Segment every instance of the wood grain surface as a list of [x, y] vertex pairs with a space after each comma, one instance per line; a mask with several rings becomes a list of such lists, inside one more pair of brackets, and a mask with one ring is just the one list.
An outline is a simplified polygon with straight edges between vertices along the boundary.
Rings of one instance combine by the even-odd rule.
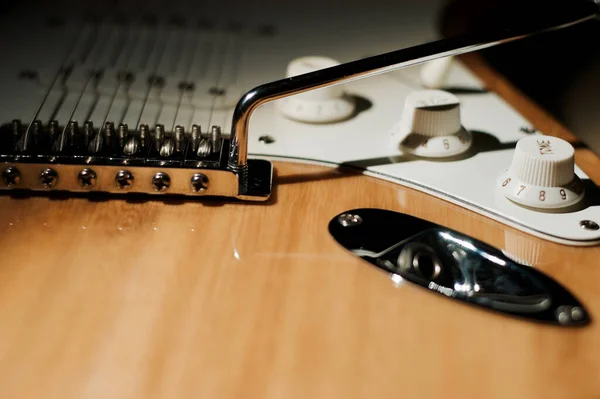
[[339, 212], [356, 207], [378, 207], [406, 212], [449, 227], [478, 238], [532, 262], [578, 295], [593, 316], [600, 314], [599, 269], [600, 248], [574, 248], [551, 243], [524, 234], [437, 199], [394, 184], [321, 167], [278, 163], [275, 194], [269, 203], [258, 205], [214, 201], [181, 203], [145, 201], [27, 198], [0, 197], [0, 246], [2, 253], [0, 272], [0, 398], [234, 398], [379, 397], [383, 396], [430, 397], [461, 391], [481, 397], [595, 397], [600, 391], [599, 367], [600, 335], [596, 321], [586, 328], [573, 330], [534, 324], [493, 314], [452, 301], [410, 285], [395, 286], [387, 275], [344, 252], [327, 233], [327, 222]]
[[[211, 200], [200, 202], [171, 202], [159, 200], [92, 199], [0, 196], [0, 398], [379, 398], [383, 397], [600, 398], [600, 330], [596, 320], [600, 314], [600, 247], [583, 248], [564, 246], [535, 238], [441, 200], [385, 181], [323, 167], [277, 162], [273, 199], [261, 205]], [[455, 302], [408, 284], [396, 285], [385, 274], [345, 252], [329, 235], [326, 224], [339, 212], [358, 207], [376, 207], [405, 212], [446, 226], [504, 249], [549, 274], [578, 296], [592, 314], [592, 325], [582, 329], [567, 329], [535, 324], [494, 314]], [[573, 136], [472, 55], [463, 59], [489, 86], [506, 98], [541, 131], [575, 141]], [[577, 149], [577, 161], [596, 183], [600, 182], [599, 159], [584, 148]]]

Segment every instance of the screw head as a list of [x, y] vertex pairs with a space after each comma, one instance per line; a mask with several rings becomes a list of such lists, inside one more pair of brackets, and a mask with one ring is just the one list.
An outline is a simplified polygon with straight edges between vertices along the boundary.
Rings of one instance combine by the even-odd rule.
[[574, 320], [578, 321], [583, 319], [584, 317], [584, 311], [579, 307], [576, 306], [571, 309], [571, 318]]
[[193, 191], [196, 192], [200, 192], [206, 190], [208, 187], [209, 180], [207, 176], [201, 173], [197, 173], [197, 174], [192, 175], [190, 184]]
[[127, 170], [121, 170], [116, 174], [115, 181], [116, 184], [119, 189], [128, 189], [133, 185], [134, 177], [132, 173]]
[[520, 132], [527, 134], [532, 134], [536, 132], [536, 129], [533, 127], [527, 126], [523, 126], [519, 128]]
[[42, 171], [39, 176], [40, 181], [45, 188], [51, 188], [55, 187], [58, 182], [58, 174], [55, 170], [51, 168], [47, 168]]
[[168, 190], [170, 186], [171, 181], [169, 175], [163, 172], [158, 172], [153, 176], [152, 181], [152, 185], [155, 190], [155, 191], [159, 191], [159, 192]]
[[585, 230], [596, 230], [600, 229], [600, 226], [596, 222], [589, 220], [583, 220], [581, 221], [580, 222], [580, 227]]
[[96, 184], [97, 176], [96, 172], [92, 169], [88, 168], [84, 168], [86, 169], [81, 170], [78, 175], [78, 180], [81, 187], [86, 188], [90, 188], [94, 186]]
[[3, 171], [2, 176], [4, 181], [8, 187], [12, 187], [19, 184], [21, 179], [21, 174], [19, 170], [17, 168], [13, 167], [8, 167]]
[[338, 221], [341, 225], [345, 227], [354, 226], [359, 224], [362, 223], [362, 219], [359, 215], [349, 214], [343, 214], [339, 216], [338, 217]]
[[274, 142], [275, 142], [275, 140], [272, 136], [266, 135], [264, 136], [260, 136], [258, 140], [262, 143], [265, 144], [270, 144]]

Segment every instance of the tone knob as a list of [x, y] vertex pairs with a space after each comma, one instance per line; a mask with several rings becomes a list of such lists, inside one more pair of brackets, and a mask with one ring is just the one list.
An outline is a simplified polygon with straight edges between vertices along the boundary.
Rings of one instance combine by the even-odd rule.
[[402, 152], [430, 158], [443, 158], [457, 155], [464, 152], [470, 148], [472, 141], [471, 133], [461, 125], [460, 108], [460, 101], [454, 94], [440, 90], [423, 90], [413, 92], [407, 96], [401, 120], [399, 124], [393, 129], [391, 142], [394, 147]]
[[[280, 105], [280, 110], [284, 116], [300, 122], [311, 123], [328, 123], [340, 121], [348, 118], [354, 113], [355, 105], [351, 99], [344, 95], [343, 88], [340, 84], [335, 86], [316, 89], [294, 95], [281, 100]], [[318, 56], [308, 56], [295, 59], [290, 62], [287, 69], [287, 77], [291, 77], [339, 65], [339, 62], [330, 58]]]
[[574, 149], [567, 141], [551, 136], [534, 135], [525, 137], [518, 141], [514, 153], [511, 165], [500, 176], [497, 183], [501, 191], [507, 198], [516, 203], [528, 207], [542, 209], [554, 209], [570, 207], [580, 202], [584, 196], [584, 185], [574, 172]]

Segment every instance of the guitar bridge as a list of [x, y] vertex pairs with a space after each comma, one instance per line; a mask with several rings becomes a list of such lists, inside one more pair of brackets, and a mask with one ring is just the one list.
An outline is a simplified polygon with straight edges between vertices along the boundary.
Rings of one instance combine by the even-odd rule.
[[200, 126], [193, 125], [191, 131], [186, 132], [182, 126], [176, 126], [172, 132], [166, 132], [164, 126], [159, 124], [152, 127], [142, 124], [136, 131], [123, 124], [116, 126], [112, 121], [97, 129], [90, 120], [80, 126], [77, 121], [71, 121], [65, 126], [60, 126], [56, 120], [45, 125], [39, 120], [24, 127], [19, 119], [0, 127], [0, 161], [3, 165], [0, 189], [44, 191], [55, 190], [74, 192], [102, 192], [116, 194], [132, 193], [195, 196], [216, 196], [233, 197], [245, 200], [263, 201], [270, 197], [272, 182], [272, 164], [263, 160], [248, 160], [248, 167], [242, 170], [236, 170], [228, 166], [231, 140], [223, 135], [219, 126], [214, 126], [208, 131], [202, 132]]

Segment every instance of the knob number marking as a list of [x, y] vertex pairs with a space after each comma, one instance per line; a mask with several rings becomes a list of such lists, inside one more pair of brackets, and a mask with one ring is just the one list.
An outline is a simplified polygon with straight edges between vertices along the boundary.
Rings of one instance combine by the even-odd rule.
[[541, 190], [539, 194], [539, 200], [541, 201], [545, 201], [546, 199], [546, 191], [542, 190]]
[[431, 107], [443, 105], [454, 104], [457, 102], [451, 96], [438, 95], [434, 95], [427, 98], [417, 100], [416, 105], [420, 107]]
[[525, 188], [526, 190], [526, 186], [522, 185], [520, 185], [520, 188], [518, 192], [517, 193], [517, 197]]
[[554, 151], [551, 144], [550, 140], [545, 141], [543, 140], [537, 140], [539, 151], [541, 155], [547, 155], [554, 154]]

